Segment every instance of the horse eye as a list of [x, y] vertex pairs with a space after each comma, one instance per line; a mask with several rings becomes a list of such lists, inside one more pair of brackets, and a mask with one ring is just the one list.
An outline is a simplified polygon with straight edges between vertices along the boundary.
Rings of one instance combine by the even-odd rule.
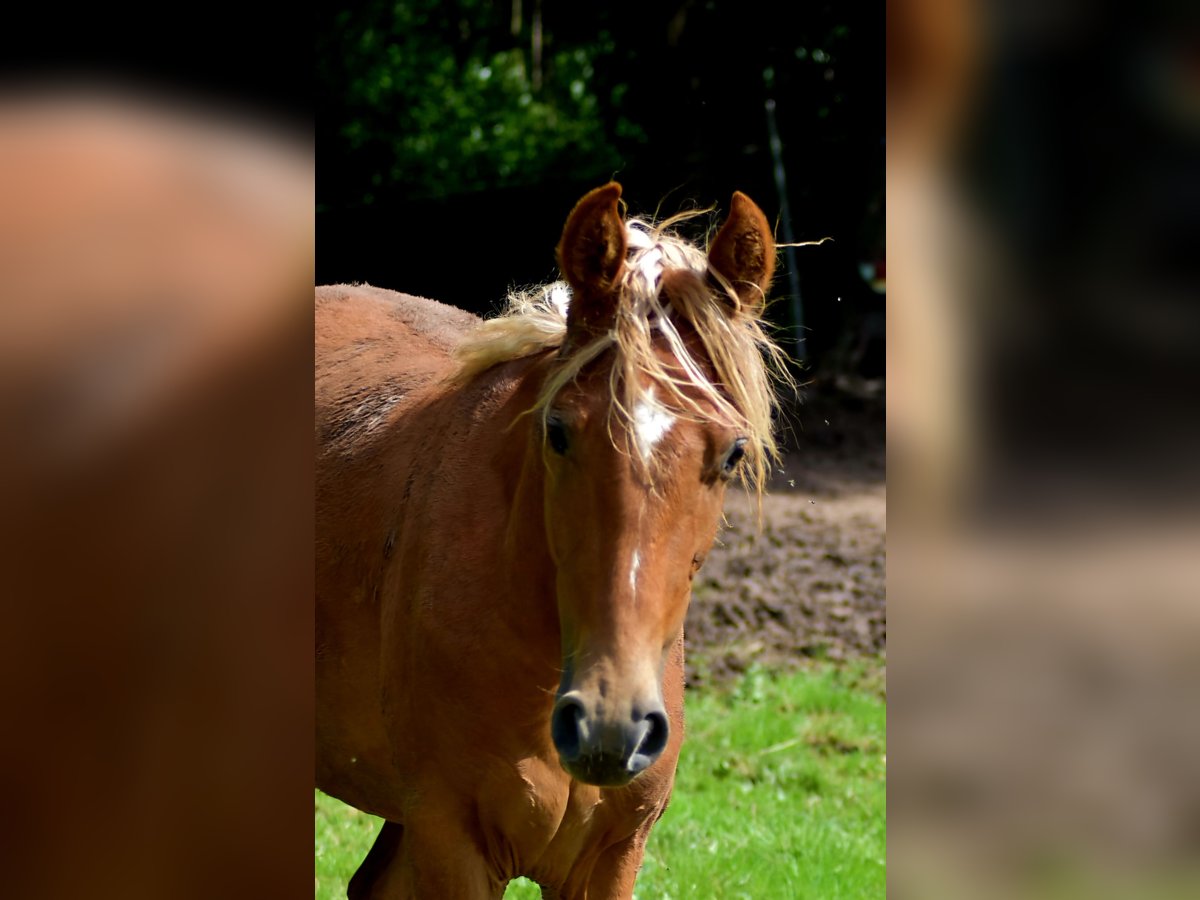
[[567, 433], [565, 424], [559, 419], [551, 417], [546, 420], [546, 439], [556, 454], [561, 455], [565, 454], [568, 446]]
[[744, 456], [746, 440], [745, 438], [738, 438], [726, 457], [722, 467], [724, 475], [731, 476]]

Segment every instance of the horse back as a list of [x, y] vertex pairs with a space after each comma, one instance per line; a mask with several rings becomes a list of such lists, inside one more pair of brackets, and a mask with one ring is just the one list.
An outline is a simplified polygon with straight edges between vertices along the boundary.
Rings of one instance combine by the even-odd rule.
[[451, 354], [465, 333], [480, 323], [471, 313], [428, 299], [404, 294], [363, 284], [318, 287], [316, 291], [316, 396], [318, 427], [324, 424], [344, 431], [372, 427], [376, 419], [419, 387], [450, 372], [456, 366]]

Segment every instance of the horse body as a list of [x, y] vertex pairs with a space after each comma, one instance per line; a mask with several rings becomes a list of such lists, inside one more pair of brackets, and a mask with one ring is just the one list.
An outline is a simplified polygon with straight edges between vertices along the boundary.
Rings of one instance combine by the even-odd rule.
[[[475, 323], [432, 301], [372, 289], [338, 286], [318, 293], [319, 335], [335, 334], [320, 350], [321, 359], [335, 360], [318, 380], [318, 409], [332, 410], [358, 399], [359, 373], [344, 358], [373, 366], [386, 359], [395, 404], [384, 413], [370, 406], [358, 415], [405, 423], [401, 429], [378, 424], [374, 441], [356, 441], [354, 455], [336, 455], [320, 472], [318, 521], [332, 534], [319, 534], [319, 691], [318, 787], [348, 803], [418, 832], [412, 811], [428, 809], [436, 816], [424, 854], [451, 854], [457, 869], [467, 848], [475, 848], [494, 881], [528, 873], [546, 884], [570, 885], [574, 873], [591, 871], [603, 850], [625, 842], [638, 847], [668, 798], [675, 762], [615, 793], [573, 782], [559, 764], [548, 727], [562, 663], [552, 560], [532, 523], [541, 520], [541, 453], [530, 454], [532, 421], [520, 414], [533, 405], [541, 360], [520, 360], [498, 367], [455, 395], [435, 394], [429, 387], [455, 366], [448, 353], [455, 339], [443, 316], [468, 327]], [[682, 738], [683, 655], [681, 634], [664, 673], [675, 736], [671, 753], [676, 757]], [[461, 589], [443, 585], [487, 585], [485, 600]], [[417, 322], [416, 327], [396, 328], [396, 320]], [[438, 522], [436, 532], [415, 524]], [[386, 316], [389, 329], [376, 330]]]
[[[683, 735], [683, 622], [693, 574], [715, 534], [725, 486], [720, 467], [739, 432], [688, 386], [675, 393], [710, 415], [686, 417], [668, 401], [669, 386], [643, 371], [624, 374], [634, 386], [629, 416], [612, 417], [612, 352], [596, 355], [548, 392], [567, 354], [603, 331], [607, 288], [624, 266], [625, 248], [606, 245], [617, 199], [610, 186], [585, 198], [570, 219], [559, 254], [575, 295], [561, 340], [465, 371], [459, 351], [481, 327], [477, 318], [434, 302], [359, 285], [320, 288], [317, 301], [317, 399], [318, 787], [388, 821], [351, 885], [351, 897], [499, 898], [510, 878], [526, 874], [556, 898], [630, 897], [650, 829], [668, 803]], [[679, 372], [676, 349], [657, 339], [652, 352], [665, 371]], [[696, 334], [684, 334], [684, 344], [699, 358], [705, 349]], [[572, 223], [584, 238], [570, 242]]]

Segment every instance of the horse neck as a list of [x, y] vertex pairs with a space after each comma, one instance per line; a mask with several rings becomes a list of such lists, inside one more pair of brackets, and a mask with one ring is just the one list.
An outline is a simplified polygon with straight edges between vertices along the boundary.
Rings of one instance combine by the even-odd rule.
[[493, 446], [492, 461], [501, 481], [505, 512], [496, 555], [496, 583], [506, 594], [505, 612], [531, 637], [538, 636], [557, 660], [560, 654], [559, 624], [555, 588], [555, 570], [548, 546], [544, 522], [544, 486], [545, 470], [539, 445], [533, 435], [537, 427], [536, 415], [527, 413], [536, 401], [548, 360], [535, 358], [515, 362], [501, 367], [494, 384], [509, 382], [489, 421], [484, 439]]

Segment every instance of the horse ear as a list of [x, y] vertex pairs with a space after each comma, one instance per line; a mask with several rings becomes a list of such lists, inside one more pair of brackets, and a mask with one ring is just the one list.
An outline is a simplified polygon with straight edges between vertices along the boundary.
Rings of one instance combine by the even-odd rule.
[[761, 312], [774, 273], [775, 261], [775, 245], [773, 235], [765, 215], [749, 197], [740, 192], [735, 192], [732, 198], [730, 214], [713, 241], [708, 254], [710, 268], [719, 273], [734, 289], [742, 306]]
[[609, 326], [615, 314], [618, 296], [617, 286], [624, 267], [627, 248], [624, 223], [618, 209], [622, 188], [617, 182], [611, 182], [586, 194], [576, 205], [567, 220], [557, 251], [560, 269], [573, 291], [568, 320], [568, 329], [603, 330]]

